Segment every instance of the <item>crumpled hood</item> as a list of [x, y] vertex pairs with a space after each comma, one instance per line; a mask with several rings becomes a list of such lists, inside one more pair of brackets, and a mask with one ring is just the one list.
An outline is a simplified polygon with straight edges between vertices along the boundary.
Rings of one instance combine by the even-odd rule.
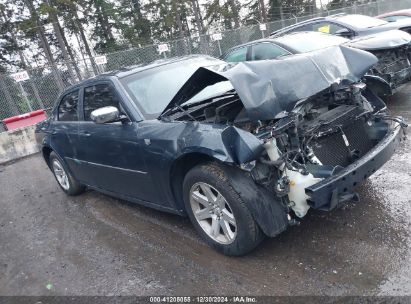
[[411, 35], [404, 31], [400, 30], [389, 30], [391, 31], [381, 32], [369, 35], [354, 39], [345, 44], [359, 49], [370, 51], [375, 50], [395, 48], [404, 45], [411, 43]]
[[250, 120], [255, 121], [273, 119], [279, 112], [292, 110], [298, 101], [314, 95], [328, 88], [333, 84], [344, 83], [353, 83], [359, 81], [378, 60], [373, 54], [346, 46], [334, 46], [313, 52], [285, 57], [274, 60], [244, 62], [233, 65], [228, 63], [224, 68], [201, 67], [194, 73], [182, 87], [163, 112], [177, 105], [181, 105], [206, 87], [222, 81], [230, 81], [242, 102]]

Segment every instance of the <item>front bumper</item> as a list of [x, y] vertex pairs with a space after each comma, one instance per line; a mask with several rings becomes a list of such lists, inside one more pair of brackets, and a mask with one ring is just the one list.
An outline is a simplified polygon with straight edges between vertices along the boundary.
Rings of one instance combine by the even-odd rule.
[[402, 129], [398, 123], [395, 123], [393, 127], [389, 130], [382, 140], [373, 147], [367, 154], [337, 173], [305, 189], [306, 194], [309, 196], [308, 203], [312, 208], [327, 211], [331, 210], [344, 201], [355, 198], [354, 194], [354, 188], [366, 179], [391, 158], [394, 153], [396, 148], [401, 141], [403, 134]]

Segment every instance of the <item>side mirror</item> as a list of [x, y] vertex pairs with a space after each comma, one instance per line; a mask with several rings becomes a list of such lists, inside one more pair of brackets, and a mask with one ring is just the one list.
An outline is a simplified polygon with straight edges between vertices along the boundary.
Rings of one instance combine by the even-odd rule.
[[107, 106], [105, 107], [99, 108], [91, 112], [90, 116], [93, 122], [97, 123], [98, 124], [102, 124], [112, 122], [119, 121], [120, 117], [120, 115], [119, 110], [115, 107], [111, 106]]
[[347, 29], [341, 29], [337, 31], [336, 30], [335, 35], [347, 38], [350, 38], [352, 35], [351, 31]]

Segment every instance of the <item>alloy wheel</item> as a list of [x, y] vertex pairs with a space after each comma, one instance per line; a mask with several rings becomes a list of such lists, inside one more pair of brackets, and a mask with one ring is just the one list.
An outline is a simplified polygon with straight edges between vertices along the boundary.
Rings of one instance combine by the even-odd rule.
[[221, 244], [230, 244], [235, 240], [237, 233], [237, 226], [235, 218], [231, 208], [227, 201], [220, 192], [210, 185], [202, 182], [197, 182], [190, 188], [190, 203], [194, 216], [202, 229], [207, 235], [215, 241]]
[[58, 182], [63, 189], [67, 191], [70, 187], [68, 176], [65, 171], [63, 167], [60, 162], [56, 159], [54, 159], [52, 163], [53, 171], [55, 175]]

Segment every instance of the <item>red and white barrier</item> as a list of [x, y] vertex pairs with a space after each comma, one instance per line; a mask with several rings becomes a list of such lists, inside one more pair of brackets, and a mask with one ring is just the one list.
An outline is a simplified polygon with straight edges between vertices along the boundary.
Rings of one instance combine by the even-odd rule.
[[3, 123], [8, 131], [20, 128], [29, 126], [34, 125], [46, 119], [47, 118], [46, 113], [44, 110], [39, 110], [27, 113], [16, 116], [10, 117], [3, 120]]

